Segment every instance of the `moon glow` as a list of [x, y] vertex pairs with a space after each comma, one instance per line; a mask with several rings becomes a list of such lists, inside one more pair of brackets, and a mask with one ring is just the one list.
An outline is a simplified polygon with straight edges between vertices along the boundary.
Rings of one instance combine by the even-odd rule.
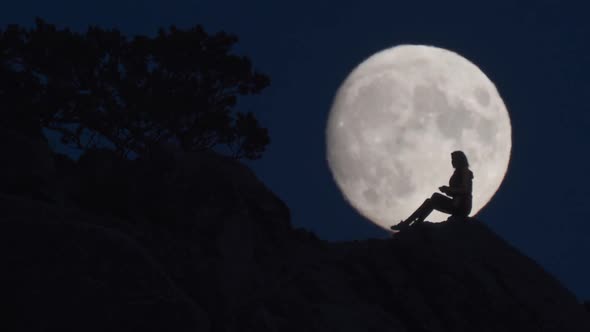
[[[336, 183], [347, 201], [366, 218], [387, 230], [407, 217], [440, 186], [447, 185], [453, 172], [450, 153], [456, 150], [464, 150], [474, 174], [472, 216], [481, 210], [492, 198], [500, 186], [507, 170], [511, 151], [511, 125], [507, 109], [494, 84], [476, 65], [454, 52], [436, 47], [417, 45], [401, 45], [378, 52], [364, 61], [353, 70], [338, 89], [331, 108], [326, 129], [327, 161]], [[426, 220], [437, 222], [445, 220], [448, 215], [434, 211]]]

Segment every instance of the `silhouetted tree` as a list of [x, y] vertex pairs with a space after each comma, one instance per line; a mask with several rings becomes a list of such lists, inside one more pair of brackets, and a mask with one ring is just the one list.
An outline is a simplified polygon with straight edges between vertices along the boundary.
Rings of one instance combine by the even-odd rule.
[[137, 36], [129, 40], [116, 29], [108, 30], [90, 26], [85, 34], [62, 30], [37, 18], [35, 27], [27, 30], [17, 25], [8, 25], [0, 34], [0, 124], [26, 131], [32, 135], [40, 135], [42, 127], [62, 133], [62, 142], [84, 149], [95, 147], [101, 139], [113, 144], [117, 152], [124, 157], [131, 151], [141, 155], [149, 152], [152, 147], [162, 141], [176, 142], [185, 151], [206, 149], [226, 144], [234, 157], [254, 159], [259, 158], [270, 140], [266, 129], [261, 127], [252, 113], [240, 113], [234, 109], [238, 96], [258, 93], [269, 85], [269, 77], [254, 70], [249, 58], [231, 53], [232, 46], [237, 42], [237, 37], [223, 32], [208, 34], [200, 25], [183, 31], [173, 26], [166, 30], [161, 28], [155, 37]]

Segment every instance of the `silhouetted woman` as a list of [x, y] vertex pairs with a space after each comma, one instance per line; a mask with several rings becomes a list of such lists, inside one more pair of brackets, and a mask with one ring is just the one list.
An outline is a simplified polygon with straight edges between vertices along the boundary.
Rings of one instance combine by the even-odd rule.
[[391, 227], [392, 230], [399, 230], [404, 228], [413, 223], [422, 222], [434, 209], [455, 216], [467, 217], [471, 211], [472, 205], [472, 185], [473, 173], [469, 170], [469, 166], [466, 155], [461, 151], [455, 151], [451, 153], [452, 161], [452, 165], [455, 170], [449, 181], [449, 186], [445, 186], [439, 187], [439, 190], [449, 196], [443, 195], [439, 193], [435, 193], [428, 199], [409, 217], [398, 224]]

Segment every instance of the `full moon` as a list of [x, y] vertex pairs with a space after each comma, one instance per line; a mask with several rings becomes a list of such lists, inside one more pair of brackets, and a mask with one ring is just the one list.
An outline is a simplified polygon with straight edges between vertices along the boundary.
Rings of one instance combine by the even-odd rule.
[[[451, 152], [458, 150], [465, 152], [474, 175], [472, 216], [479, 212], [492, 198], [499, 188], [507, 171], [511, 150], [511, 126], [507, 109], [494, 84], [476, 65], [454, 52], [437, 47], [418, 45], [400, 45], [374, 54], [355, 68], [338, 89], [331, 108], [326, 129], [327, 161], [336, 183], [345, 198], [359, 213], [386, 230], [407, 217], [442, 185], [447, 185], [452, 174]], [[435, 211], [426, 219], [436, 223], [445, 220], [449, 215]]]

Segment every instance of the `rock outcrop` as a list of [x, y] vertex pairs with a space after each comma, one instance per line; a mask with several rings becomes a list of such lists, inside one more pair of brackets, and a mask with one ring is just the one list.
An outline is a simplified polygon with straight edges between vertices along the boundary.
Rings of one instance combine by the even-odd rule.
[[182, 291], [176, 287], [162, 267], [135, 241], [115, 230], [90, 224], [93, 218], [77, 211], [56, 208], [41, 202], [0, 195], [0, 261], [2, 265], [0, 280], [3, 308], [2, 330], [11, 331], [207, 331], [210, 325], [206, 314]]
[[[261, 183], [249, 169], [237, 161], [211, 153], [186, 153], [164, 148], [145, 160], [122, 160], [106, 150], [89, 152], [76, 162], [59, 155], [49, 160], [43, 173], [52, 187], [41, 195], [30, 195], [20, 190], [0, 190], [0, 244], [1, 248], [3, 299], [12, 309], [11, 316], [26, 331], [70, 330], [147, 331], [433, 331], [590, 331], [590, 315], [571, 293], [538, 265], [505, 242], [479, 221], [421, 224], [391, 238], [336, 243], [324, 242], [308, 231], [292, 228], [287, 206]], [[4, 172], [17, 172], [18, 164]]]

